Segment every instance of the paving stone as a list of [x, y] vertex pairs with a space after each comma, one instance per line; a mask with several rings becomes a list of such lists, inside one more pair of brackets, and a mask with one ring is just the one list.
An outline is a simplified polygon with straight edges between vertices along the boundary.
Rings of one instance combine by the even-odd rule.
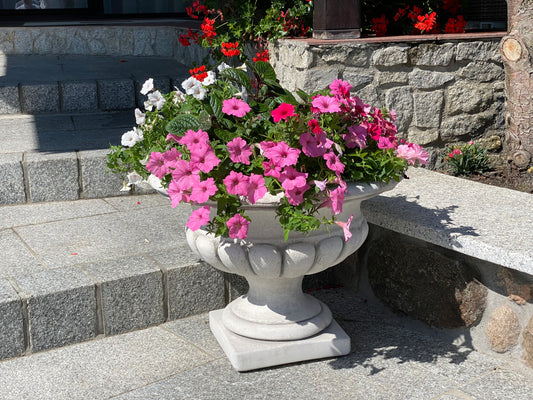
[[30, 331], [30, 345], [33, 352], [59, 347], [94, 338], [96, 334], [96, 301], [94, 284], [80, 269], [67, 269], [41, 272], [33, 275], [19, 276], [14, 278], [22, 291], [21, 295], [27, 302]]
[[77, 158], [75, 153], [44, 154], [39, 153], [28, 153], [25, 160], [28, 171], [28, 177], [30, 192], [29, 197], [33, 202], [50, 201], [73, 200], [78, 199], [79, 195], [78, 178], [78, 165]]
[[37, 225], [18, 227], [17, 232], [32, 250], [44, 263], [52, 268], [61, 268], [79, 264], [96, 262], [110, 259], [109, 254], [114, 258], [126, 257], [143, 254], [161, 254], [170, 252], [173, 248], [185, 245], [184, 226], [189, 217], [188, 206], [172, 208], [167, 206], [148, 208], [140, 208], [136, 210], [99, 215], [88, 218], [74, 218]]
[[61, 82], [60, 85], [62, 96], [62, 102], [61, 107], [63, 112], [93, 112], [98, 110], [97, 90], [95, 81], [71, 81], [69, 82]]
[[58, 83], [40, 83], [38, 84], [24, 84], [20, 86], [21, 94], [22, 112], [30, 114], [49, 113], [60, 112], [59, 95]]
[[65, 400], [108, 399], [125, 392], [140, 388], [157, 381], [204, 364], [214, 358], [173, 333], [160, 328], [149, 329], [82, 343], [17, 359], [0, 362], [0, 397], [4, 400], [36, 399], [45, 400]]
[[32, 204], [15, 205], [7, 207], [0, 207], [0, 229], [40, 224], [67, 219], [80, 218], [84, 217], [117, 212], [117, 209], [107, 202], [100, 199], [64, 202], [55, 202]]
[[22, 165], [22, 153], [12, 153], [10, 154], [6, 154], [0, 155], [0, 205], [5, 204], [9, 204], [24, 203], [26, 200], [26, 196], [24, 184], [24, 175]]
[[491, 373], [486, 375], [475, 381], [461, 387], [460, 390], [478, 399], [505, 400], [511, 399], [516, 400], [530, 400], [533, 392], [533, 380], [510, 371], [502, 370], [498, 368]]
[[204, 262], [198, 262], [197, 256], [187, 247], [177, 247], [170, 251], [153, 257], [166, 271], [168, 278], [167, 288], [168, 292], [168, 312], [169, 320], [181, 318], [224, 307], [225, 301], [224, 274]]
[[20, 106], [19, 89], [15, 84], [14, 86], [6, 86], [0, 87], [0, 114], [14, 114], [21, 112]]
[[86, 265], [81, 268], [97, 283], [99, 296], [101, 296], [101, 303], [103, 319], [103, 334], [108, 335], [113, 335], [136, 329], [141, 329], [161, 323], [164, 319], [163, 302], [163, 282], [161, 270], [155, 266], [153, 262], [145, 257], [138, 256]]
[[116, 110], [131, 109], [135, 107], [135, 103], [134, 82], [130, 79], [111, 79], [107, 80], [98, 80], [99, 108], [103, 110]]
[[123, 185], [123, 178], [118, 174], [114, 174], [106, 171], [107, 157], [109, 150], [94, 150], [90, 151], [82, 151], [78, 153], [80, 163], [80, 167], [82, 191], [82, 197], [87, 198], [101, 198], [111, 196], [127, 195], [128, 193], [120, 190]]
[[30, 274], [42, 271], [44, 267], [12, 229], [8, 229], [4, 230], [0, 230], [0, 249], [2, 249], [2, 256], [0, 259], [0, 276], [5, 278], [15, 276], [15, 275]]
[[21, 356], [25, 350], [22, 311], [22, 303], [16, 292], [6, 280], [0, 279], [0, 360], [7, 358]]

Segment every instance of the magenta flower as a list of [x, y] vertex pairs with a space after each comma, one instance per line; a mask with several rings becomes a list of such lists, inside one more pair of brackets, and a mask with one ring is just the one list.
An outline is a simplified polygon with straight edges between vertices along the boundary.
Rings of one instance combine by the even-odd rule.
[[285, 195], [290, 205], [298, 205], [302, 203], [303, 201], [303, 197], [305, 193], [310, 187], [309, 185], [305, 184], [304, 186], [294, 187], [295, 188], [289, 190], [285, 190]]
[[165, 159], [162, 153], [158, 152], [152, 152], [150, 155], [149, 160], [146, 165], [146, 169], [152, 174], [156, 176], [157, 178], [162, 179], [169, 171], [166, 164]]
[[265, 181], [262, 175], [255, 174], [251, 174], [249, 178], [249, 183], [247, 195], [248, 199], [251, 204], [255, 204], [258, 200], [262, 199], [267, 192], [267, 189], [265, 185]]
[[228, 193], [235, 195], [246, 196], [248, 193], [249, 181], [249, 177], [244, 175], [239, 172], [231, 171], [229, 175], [224, 178], [223, 182], [226, 187]]
[[251, 110], [248, 104], [242, 100], [241, 100], [234, 97], [230, 99], [223, 100], [222, 112], [228, 115], [233, 115], [237, 117], [242, 117]]
[[333, 171], [338, 175], [342, 174], [343, 170], [344, 172], [345, 165], [342, 163], [337, 155], [331, 151], [331, 152], [324, 154], [323, 157], [326, 161], [326, 165], [329, 169]]
[[325, 96], [319, 95], [314, 98], [312, 102], [312, 107], [316, 110], [321, 113], [333, 113], [341, 111], [339, 102], [334, 98], [329, 96]]
[[397, 144], [396, 139], [395, 137], [387, 137], [381, 136], [378, 141], [378, 148], [380, 149], [384, 149], [395, 148]]
[[334, 215], [342, 213], [343, 202], [344, 202], [346, 188], [341, 185], [336, 188], [336, 189], [328, 191], [328, 199], [324, 202], [323, 206], [329, 207]]
[[348, 220], [347, 222], [337, 221], [334, 222], [343, 229], [343, 231], [344, 237], [346, 242], [350, 239], [352, 235], [349, 228], [350, 228], [351, 221], [353, 220], [353, 213]]
[[418, 144], [410, 143], [408, 144], [400, 145], [397, 149], [397, 157], [403, 158], [407, 161], [412, 165], [414, 165], [418, 162], [423, 165], [427, 164], [429, 154], [422, 149]]
[[295, 111], [295, 107], [291, 104], [287, 103], [282, 103], [275, 109], [271, 111], [271, 115], [276, 123], [282, 120], [286, 121], [288, 117], [292, 117], [298, 115], [293, 111]]
[[343, 134], [343, 138], [345, 142], [346, 147], [351, 148], [359, 147], [361, 150], [367, 147], [366, 139], [367, 135], [367, 130], [364, 126], [355, 125], [348, 128], [348, 134]]
[[291, 190], [298, 187], [302, 187], [307, 184], [307, 180], [308, 174], [306, 173], [299, 172], [291, 166], [287, 166], [280, 175], [279, 179], [282, 185], [285, 190]]
[[240, 214], [236, 214], [229, 219], [226, 223], [229, 229], [229, 238], [244, 239], [247, 237], [248, 229], [250, 222]]
[[252, 153], [250, 146], [246, 142], [246, 141], [239, 137], [237, 137], [228, 143], [228, 150], [230, 154], [230, 159], [235, 163], [242, 163], [248, 165], [250, 164], [250, 157]]
[[283, 167], [296, 164], [300, 153], [299, 149], [292, 148], [286, 143], [284, 141], [280, 142], [276, 142], [274, 146], [270, 146], [266, 149], [263, 149], [265, 156], [271, 160], [274, 164], [280, 167]]
[[200, 181], [195, 184], [192, 188], [192, 191], [190, 197], [190, 201], [198, 203], [204, 203], [208, 201], [210, 196], [214, 195], [216, 192], [218, 190], [213, 178], [207, 178], [206, 180]]
[[308, 125], [313, 133], [317, 134], [322, 132], [322, 129], [319, 124], [318, 120], [314, 119], [311, 119], [308, 123]]
[[203, 172], [208, 173], [221, 162], [217, 157], [212, 149], [209, 144], [208, 146], [194, 148], [194, 150], [191, 150], [191, 163], [195, 165], [197, 168]]
[[201, 226], [209, 222], [210, 206], [204, 206], [200, 208], [193, 211], [186, 225], [190, 230], [194, 231], [198, 230]]
[[343, 97], [345, 97], [349, 96], [349, 93], [352, 88], [352, 84], [351, 86], [347, 81], [344, 81], [340, 79], [336, 79], [328, 86], [331, 90], [331, 94], [336, 95]]

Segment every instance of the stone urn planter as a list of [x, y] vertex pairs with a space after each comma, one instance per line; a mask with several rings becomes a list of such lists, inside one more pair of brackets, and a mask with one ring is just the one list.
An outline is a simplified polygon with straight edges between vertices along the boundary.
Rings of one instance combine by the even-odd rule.
[[[312, 296], [302, 292], [302, 280], [305, 275], [317, 273], [337, 264], [356, 251], [367, 237], [368, 225], [360, 210], [360, 205], [362, 201], [394, 187], [396, 182], [385, 184], [349, 184], [339, 221], [347, 221], [352, 214], [353, 219], [349, 228], [352, 237], [346, 242], [343, 229], [338, 224], [312, 232], [308, 235], [292, 232], [286, 242], [275, 212], [277, 199], [267, 196], [258, 203], [246, 207], [246, 213], [251, 219], [247, 238], [243, 240], [217, 237], [201, 229], [194, 231], [186, 228], [187, 241], [192, 250], [201, 258], [219, 270], [244, 276], [250, 285], [248, 293], [234, 300], [223, 309], [209, 312], [211, 330], [236, 370], [243, 371], [306, 360], [344, 355], [350, 353], [350, 338], [333, 319], [328, 306]], [[160, 192], [166, 193], [155, 179], [149, 183]], [[330, 209], [323, 208], [324, 213], [330, 214]]]

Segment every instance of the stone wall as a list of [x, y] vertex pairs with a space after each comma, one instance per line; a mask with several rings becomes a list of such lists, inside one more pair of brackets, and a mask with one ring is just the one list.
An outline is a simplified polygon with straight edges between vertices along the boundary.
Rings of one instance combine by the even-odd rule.
[[325, 41], [301, 40], [282, 40], [271, 46], [271, 60], [283, 85], [291, 90], [298, 88], [310, 92], [324, 88], [336, 78], [347, 80], [354, 86], [354, 92], [366, 102], [374, 106], [396, 109], [399, 136], [422, 145], [432, 150], [432, 165], [438, 163], [439, 153], [448, 143], [482, 139], [498, 151], [504, 134], [504, 72], [499, 49], [500, 37], [486, 38], [476, 40], [424, 41], [383, 43], [359, 41], [335, 41], [330, 44]]

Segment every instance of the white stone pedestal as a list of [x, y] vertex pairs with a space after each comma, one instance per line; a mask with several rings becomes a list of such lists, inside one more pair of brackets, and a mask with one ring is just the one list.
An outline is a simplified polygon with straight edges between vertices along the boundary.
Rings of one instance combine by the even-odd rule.
[[306, 339], [279, 341], [260, 340], [247, 338], [236, 334], [225, 328], [222, 319], [223, 309], [209, 312], [210, 327], [212, 332], [233, 366], [238, 371], [246, 371], [301, 361], [347, 355], [350, 351], [350, 338], [333, 319], [328, 327], [319, 333]]

